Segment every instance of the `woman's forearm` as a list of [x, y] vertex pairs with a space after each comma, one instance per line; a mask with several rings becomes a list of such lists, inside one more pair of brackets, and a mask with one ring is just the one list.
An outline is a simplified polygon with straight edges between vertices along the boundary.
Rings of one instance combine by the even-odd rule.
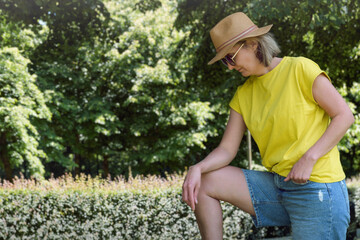
[[354, 122], [354, 118], [351, 112], [347, 111], [346, 113], [333, 117], [327, 129], [322, 136], [305, 154], [306, 158], [311, 160], [315, 162], [320, 158], [327, 153], [333, 148], [335, 147], [345, 134], [346, 132], [353, 123]]
[[235, 157], [237, 153], [245, 131], [246, 130], [246, 126], [243, 119], [241, 115], [232, 109], [230, 111], [230, 116], [228, 121], [227, 126], [222, 139], [218, 147], [214, 149], [211, 153], [200, 162], [191, 167], [199, 168], [201, 171], [201, 173], [206, 173], [227, 166]]
[[213, 150], [209, 155], [200, 162], [193, 166], [201, 169], [201, 173], [206, 173], [223, 167], [228, 165], [234, 158], [236, 154], [234, 155], [224, 148], [220, 146], [219, 146]]
[[287, 176], [284, 181], [292, 180], [298, 183], [305, 183], [310, 178], [312, 171], [313, 167], [318, 159], [324, 155], [332, 149], [339, 142], [353, 122], [354, 118], [350, 111], [345, 111], [345, 113], [337, 115], [333, 117], [331, 122], [326, 130], [319, 140], [315, 144], [296, 162]]

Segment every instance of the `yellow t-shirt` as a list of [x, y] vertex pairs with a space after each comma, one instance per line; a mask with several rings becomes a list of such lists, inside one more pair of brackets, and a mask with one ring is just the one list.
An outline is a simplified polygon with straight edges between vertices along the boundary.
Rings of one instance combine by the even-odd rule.
[[[271, 71], [266, 74], [259, 77], [251, 76], [243, 85], [239, 87], [230, 103], [230, 107], [242, 115], [245, 123], [252, 135], [259, 148], [262, 159], [262, 163], [268, 170], [283, 176], [287, 176], [293, 166], [302, 156], [323, 134], [327, 128], [330, 122], [330, 118], [326, 112], [320, 107], [314, 99], [312, 93], [312, 86], [315, 78], [323, 72], [315, 62], [303, 57], [284, 57], [280, 63]], [[345, 175], [342, 168], [337, 147], [335, 147], [319, 159], [314, 166], [310, 180], [316, 182], [336, 182], [344, 179]]]

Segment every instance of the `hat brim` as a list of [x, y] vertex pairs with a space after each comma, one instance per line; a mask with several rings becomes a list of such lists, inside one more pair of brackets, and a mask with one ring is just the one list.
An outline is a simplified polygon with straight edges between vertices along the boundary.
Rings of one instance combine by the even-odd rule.
[[231, 49], [232, 49], [235, 44], [242, 40], [263, 35], [270, 31], [270, 30], [273, 25], [272, 24], [264, 27], [260, 28], [259, 28], [253, 31], [242, 38], [239, 39], [233, 43], [230, 44], [217, 53], [215, 57], [208, 62], [208, 65], [210, 65], [221, 59], [226, 56]]

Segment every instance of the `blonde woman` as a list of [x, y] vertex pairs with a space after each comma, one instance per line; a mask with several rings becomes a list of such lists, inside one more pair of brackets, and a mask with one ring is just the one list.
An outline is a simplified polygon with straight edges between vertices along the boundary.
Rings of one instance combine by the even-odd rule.
[[[337, 144], [354, 121], [352, 113], [344, 100], [332, 85], [329, 77], [315, 62], [303, 57], [277, 57], [280, 50], [269, 31], [272, 25], [259, 28], [243, 13], [235, 13], [220, 21], [210, 32], [217, 54], [208, 64], [212, 64], [220, 60], [228, 69], [237, 71], [248, 78], [244, 84], [238, 88], [230, 104], [230, 115], [224, 135], [219, 145], [209, 155], [196, 165], [190, 167], [183, 185], [183, 200], [194, 210], [202, 238], [207, 239], [222, 239], [222, 212], [219, 200], [229, 202], [251, 215], [256, 227], [269, 226], [282, 226], [291, 225], [293, 239], [315, 240], [320, 239], [346, 239], [346, 233], [349, 222], [349, 205], [347, 189], [344, 181], [345, 177], [340, 160]], [[236, 155], [246, 129], [249, 129], [259, 148], [263, 165], [269, 170], [266, 172], [240, 169], [228, 165]]]

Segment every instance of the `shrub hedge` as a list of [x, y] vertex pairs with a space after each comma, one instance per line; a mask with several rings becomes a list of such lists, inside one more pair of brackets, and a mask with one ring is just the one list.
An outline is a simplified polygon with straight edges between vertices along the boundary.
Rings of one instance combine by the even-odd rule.
[[353, 202], [355, 210], [354, 212], [355, 216], [353, 221], [356, 226], [356, 228], [360, 228], [360, 186], [358, 189], [357, 187], [353, 200]]
[[[200, 239], [199, 233], [194, 215], [189, 208], [181, 201], [181, 189], [178, 183], [174, 184], [179, 178], [170, 183], [160, 183], [160, 178], [150, 183], [143, 180], [138, 180], [127, 185], [112, 182], [102, 183], [94, 181], [90, 184], [85, 181], [78, 183], [70, 181], [65, 187], [66, 181], [54, 187], [47, 182], [27, 184], [22, 183], [21, 188], [15, 185], [0, 186], [0, 239], [134, 239]], [[224, 239], [257, 239], [290, 235], [290, 229], [286, 227], [273, 227], [256, 229], [253, 225], [250, 216], [227, 203], [222, 203], [224, 223]], [[354, 201], [356, 210], [355, 228], [360, 226], [360, 188], [354, 192]], [[142, 189], [131, 189], [131, 185], [142, 185]], [[155, 188], [153, 182], [158, 184]], [[354, 236], [353, 232], [348, 236]]]

